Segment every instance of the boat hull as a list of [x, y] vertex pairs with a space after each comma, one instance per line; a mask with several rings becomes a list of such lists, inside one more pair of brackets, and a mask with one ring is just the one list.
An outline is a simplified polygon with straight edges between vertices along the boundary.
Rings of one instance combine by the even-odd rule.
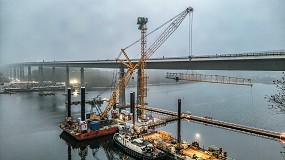
[[116, 126], [112, 127], [111, 127], [107, 129], [103, 129], [95, 131], [90, 131], [86, 133], [76, 134], [75, 134], [71, 132], [66, 129], [63, 128], [63, 132], [64, 131], [68, 134], [75, 138], [75, 139], [79, 141], [91, 139], [99, 137], [113, 134], [117, 132], [118, 131], [118, 127]]
[[164, 155], [156, 157], [154, 157], [147, 155], [139, 153], [127, 147], [122, 144], [115, 138], [113, 138], [113, 141], [116, 146], [131, 156], [137, 159], [146, 160], [161, 160], [165, 159], [165, 156]]

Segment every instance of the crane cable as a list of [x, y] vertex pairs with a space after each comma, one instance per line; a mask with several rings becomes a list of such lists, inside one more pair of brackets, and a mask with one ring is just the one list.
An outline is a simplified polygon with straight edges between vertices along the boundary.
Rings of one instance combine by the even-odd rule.
[[[164, 26], [172, 21], [173, 21], [173, 19], [177, 18], [177, 17], [181, 15], [179, 14], [182, 14], [184, 11], [180, 13], [172, 18], [158, 27], [152, 31], [147, 34], [146, 34], [145, 38], [146, 37], [150, 35]], [[134, 42], [130, 45], [123, 49], [124, 50], [125, 50], [132, 46], [142, 40], [140, 39], [142, 38], [138, 39], [138, 40]]]
[[116, 78], [117, 76], [117, 72], [114, 71], [113, 73], [112, 82], [98, 94], [97, 97], [101, 96], [102, 94], [108, 90], [110, 89], [108, 88], [114, 87], [116, 83], [119, 79], [120, 78]]
[[[179, 16], [184, 13], [184, 11], [180, 13], [167, 21], [158, 27], [153, 30], [147, 34], [146, 34], [145, 38], [146, 37], [150, 35], [155, 32], [161, 28], [175, 19]], [[126, 50], [131, 47], [137, 43], [141, 41], [141, 38], [137, 40], [129, 45], [122, 50]], [[122, 52], [123, 51], [121, 51], [118, 56], [117, 58], [119, 58], [121, 56]]]
[[[106, 86], [108, 87], [106, 88], [97, 95], [97, 97], [98, 97], [103, 94], [107, 89], [108, 91], [108, 88], [114, 86], [119, 79], [119, 78], [114, 78], [115, 72], [114, 74], [115, 70], [115, 69], [119, 63], [116, 62], [115, 66], [114, 64], [113, 78], [112, 83], [111, 81], [110, 85]], [[161, 25], [147, 34], [145, 37], [149, 36], [150, 35], [161, 28], [175, 19], [179, 16], [185, 12], [183, 10], [182, 12], [172, 18]], [[123, 49], [124, 50], [126, 50], [131, 47], [137, 43], [141, 41], [141, 38], [140, 38]], [[122, 54], [122, 52], [121, 50], [117, 57], [118, 60], [119, 58]], [[191, 28], [191, 33], [192, 31], [192, 26]], [[192, 45], [191, 43], [191, 47], [192, 49]], [[192, 37], [192, 32], [191, 35]], [[113, 80], [115, 79], [115, 81]]]
[[189, 58], [191, 56], [192, 58], [192, 35], [193, 31], [192, 33], [193, 21], [193, 11], [190, 15], [189, 13]]

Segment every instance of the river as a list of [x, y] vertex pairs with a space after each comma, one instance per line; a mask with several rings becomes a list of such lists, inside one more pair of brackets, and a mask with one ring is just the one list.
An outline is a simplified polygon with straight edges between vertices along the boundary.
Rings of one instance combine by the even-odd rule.
[[[28, 160], [41, 159], [45, 160], [80, 159], [132, 159], [113, 146], [111, 137], [92, 141], [90, 145], [86, 144], [82, 144], [78, 146], [70, 145], [60, 136], [62, 131], [58, 126], [64, 119], [67, 113], [63, 92], [58, 92], [53, 96], [40, 96], [36, 92], [32, 93], [19, 93], [11, 95], [4, 94], [0, 94], [0, 160]], [[272, 110], [268, 109], [268, 104], [264, 98], [265, 95], [269, 95], [276, 92], [275, 85], [259, 84], [254, 84], [254, 87], [217, 84], [201, 83], [191, 83], [181, 84], [178, 83], [169, 85], [159, 85], [149, 86], [147, 102], [154, 107], [177, 111], [177, 98], [182, 99], [182, 112], [190, 111], [192, 115], [212, 117], [219, 120], [270, 130], [281, 132], [285, 132], [285, 114], [277, 114]], [[233, 131], [186, 121], [182, 121], [182, 139], [189, 142], [198, 141], [201, 146], [207, 147], [213, 145], [220, 147], [228, 153], [228, 157], [239, 160], [285, 160], [284, 149], [285, 145], [277, 141]], [[172, 123], [157, 129], [169, 131], [175, 136], [176, 134], [176, 123]], [[87, 91], [86, 99], [89, 100], [97, 95], [102, 91]], [[72, 106], [72, 112], [73, 116], [80, 116], [80, 105]], [[127, 100], [129, 99], [128, 92], [137, 90], [131, 87], [126, 89]], [[73, 95], [72, 100], [80, 100], [80, 95]], [[110, 90], [101, 95], [108, 98], [110, 95]], [[86, 105], [86, 112], [92, 108], [88, 105]], [[195, 135], [200, 134], [199, 138]]]

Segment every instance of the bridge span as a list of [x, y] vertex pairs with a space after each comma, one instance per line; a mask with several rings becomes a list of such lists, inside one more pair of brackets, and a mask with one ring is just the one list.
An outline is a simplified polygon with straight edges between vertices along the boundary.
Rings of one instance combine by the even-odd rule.
[[[236, 70], [259, 71], [285, 71], [285, 50], [277, 50], [279, 51], [256, 52], [251, 53], [233, 54], [212, 55], [198, 56], [174, 57], [151, 58], [147, 60], [147, 69], [154, 69], [177, 70]], [[82, 61], [53, 61], [31, 62], [25, 62], [17, 63], [6, 65], [7, 72], [5, 72], [7, 77], [23, 80], [25, 71], [24, 67], [28, 67], [28, 76], [27, 80], [30, 81], [32, 80], [31, 73], [32, 67], [38, 67], [39, 73], [39, 83], [42, 85], [44, 68], [53, 68], [53, 74], [54, 76], [50, 78], [55, 80], [55, 68], [63, 67], [67, 70], [65, 75], [66, 79], [65, 82], [66, 86], [69, 86], [69, 69], [73, 67], [76, 68], [80, 68], [81, 72], [81, 78], [80, 82], [84, 85], [84, 68], [120, 68], [121, 73], [123, 73], [126, 67], [118, 61], [114, 60], [84, 60]], [[139, 59], [134, 59], [131, 61], [135, 64], [138, 63]]]
[[[285, 71], [285, 50], [277, 50], [279, 51], [257, 52], [252, 53], [232, 54], [213, 55], [197, 56], [174, 57], [150, 58], [147, 62], [147, 69], [165, 69], [172, 70], [170, 69], [181, 70], [250, 70], [273, 71]], [[65, 67], [92, 68], [120, 68], [125, 67], [119, 62], [115, 60], [83, 60], [81, 61], [58, 61], [28, 62], [16, 63], [8, 65], [9, 67], [18, 66], [32, 66], [55, 67]], [[131, 60], [135, 63], [139, 62], [138, 59]]]

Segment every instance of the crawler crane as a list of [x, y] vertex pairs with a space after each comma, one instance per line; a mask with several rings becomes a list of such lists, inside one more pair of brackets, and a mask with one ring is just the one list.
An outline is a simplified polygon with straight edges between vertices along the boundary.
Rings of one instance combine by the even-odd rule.
[[131, 60], [129, 58], [124, 49], [121, 50], [125, 57], [126, 57], [126, 61], [123, 61], [119, 59], [115, 59], [117, 60], [123, 64], [128, 68], [127, 72], [124, 75], [120, 80], [118, 84], [113, 91], [108, 103], [108, 104], [102, 114], [101, 117], [103, 119], [107, 118], [107, 114], [116, 103], [118, 100], [120, 89], [126, 87], [132, 74], [136, 69], [139, 65], [141, 67], [140, 69], [142, 72], [140, 79], [141, 81], [139, 88], [140, 92], [140, 99], [139, 101], [142, 108], [140, 112], [141, 112], [141, 115], [144, 115], [144, 110], [145, 104], [144, 99], [146, 95], [146, 86], [145, 71], [144, 73], [146, 61], [168, 38], [179, 26], [185, 18], [190, 12], [194, 12], [192, 7], [188, 7], [183, 11], [175, 17], [175, 18], [170, 24], [150, 46], [147, 50], [145, 50], [146, 46], [146, 28], [145, 24], [147, 23], [147, 19], [145, 18], [139, 17], [138, 20], [138, 24], [140, 25], [139, 29], [141, 30], [141, 45], [142, 43], [141, 57], [137, 63], [133, 64]]

